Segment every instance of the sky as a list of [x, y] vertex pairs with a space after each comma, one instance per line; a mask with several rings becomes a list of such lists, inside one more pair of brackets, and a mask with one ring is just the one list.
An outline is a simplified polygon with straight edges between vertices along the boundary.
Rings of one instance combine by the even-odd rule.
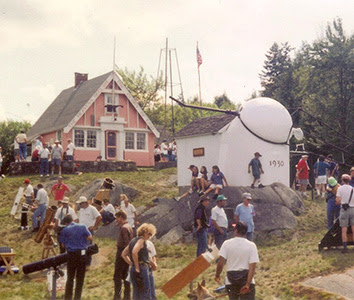
[[[298, 50], [305, 41], [310, 43], [323, 36], [327, 24], [338, 17], [342, 18], [346, 35], [354, 33], [354, 5], [352, 0], [161, 0], [67, 0], [55, 1], [33, 0], [0, 0], [0, 120], [9, 119], [18, 121], [27, 120], [33, 124], [62, 90], [74, 86], [74, 72], [87, 73], [90, 79], [111, 71], [113, 67], [113, 56], [118, 67], [138, 71], [141, 65], [149, 76], [156, 78], [159, 69], [164, 71], [166, 40], [171, 51], [173, 95], [180, 94], [182, 87], [185, 100], [198, 95], [198, 71], [196, 59], [196, 45], [197, 41], [203, 60], [200, 71], [201, 94], [203, 102], [212, 102], [215, 97], [225, 93], [235, 104], [244, 101], [261, 88], [259, 78], [265, 59], [265, 54], [275, 41], [279, 44], [287, 42]], [[180, 84], [177, 68], [177, 59], [181, 80]]]

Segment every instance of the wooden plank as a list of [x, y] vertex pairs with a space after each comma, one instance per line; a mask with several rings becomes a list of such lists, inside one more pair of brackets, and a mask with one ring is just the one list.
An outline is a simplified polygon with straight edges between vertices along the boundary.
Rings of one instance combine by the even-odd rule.
[[187, 285], [201, 274], [209, 267], [211, 262], [216, 256], [209, 252], [203, 254], [198, 257], [177, 274], [170, 280], [161, 287], [162, 291], [165, 293], [168, 298], [171, 298]]
[[23, 195], [24, 188], [22, 187], [20, 187], [14, 201], [12, 209], [10, 214], [14, 216], [16, 214], [21, 198]]

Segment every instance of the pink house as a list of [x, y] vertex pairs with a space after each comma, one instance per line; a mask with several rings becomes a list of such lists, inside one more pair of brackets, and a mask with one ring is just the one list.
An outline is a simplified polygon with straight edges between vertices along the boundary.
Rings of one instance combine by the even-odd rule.
[[114, 71], [89, 80], [87, 74], [75, 73], [75, 86], [63, 90], [51, 104], [27, 133], [28, 140], [34, 143], [39, 136], [43, 136], [43, 143], [53, 144], [57, 138], [65, 150], [67, 145], [67, 140], [71, 139], [74, 143], [76, 148], [74, 159], [80, 161], [95, 161], [97, 157], [101, 156], [103, 160], [128, 160], [135, 161], [138, 166], [154, 166], [153, 150], [155, 137], [159, 138], [159, 132], [124, 85], [116, 72]]

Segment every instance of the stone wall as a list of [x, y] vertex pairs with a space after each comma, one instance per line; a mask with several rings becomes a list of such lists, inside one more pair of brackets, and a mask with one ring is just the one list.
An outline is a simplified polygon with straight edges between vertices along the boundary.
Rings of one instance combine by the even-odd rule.
[[[102, 172], [119, 171], [137, 171], [136, 163], [132, 161], [103, 161], [99, 162], [85, 161], [74, 161], [76, 162], [62, 161], [62, 174], [72, 174], [74, 165], [79, 164], [78, 171], [83, 173], [92, 172], [98, 173]], [[12, 162], [10, 165], [9, 175], [28, 175], [39, 174], [39, 170], [40, 162]], [[56, 173], [58, 172], [56, 169]]]

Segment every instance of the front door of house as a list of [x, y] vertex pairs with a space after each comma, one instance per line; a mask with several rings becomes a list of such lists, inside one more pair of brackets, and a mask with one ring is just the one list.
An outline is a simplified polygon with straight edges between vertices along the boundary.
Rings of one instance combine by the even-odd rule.
[[109, 160], [116, 160], [117, 158], [117, 133], [114, 131], [106, 131], [106, 159]]

